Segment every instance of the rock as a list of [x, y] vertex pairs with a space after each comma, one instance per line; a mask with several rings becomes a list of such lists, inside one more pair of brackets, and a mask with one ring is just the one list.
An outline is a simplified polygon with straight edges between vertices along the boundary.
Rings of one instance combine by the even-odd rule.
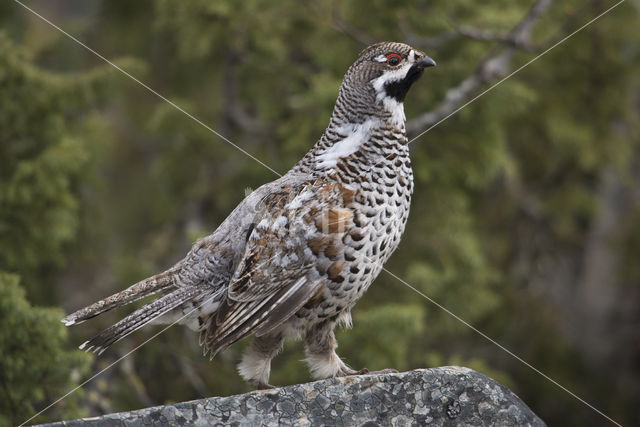
[[349, 425], [370, 426], [387, 425], [398, 426], [425, 425], [478, 426], [482, 425], [527, 426], [545, 426], [544, 422], [539, 418], [510, 390], [484, 375], [464, 367], [442, 367], [430, 369], [422, 369], [401, 373], [380, 375], [376, 374], [332, 379], [227, 397], [216, 397], [84, 419], [54, 423], [48, 426], [99, 426], [194, 425], [198, 426], [221, 425], [314, 425]]

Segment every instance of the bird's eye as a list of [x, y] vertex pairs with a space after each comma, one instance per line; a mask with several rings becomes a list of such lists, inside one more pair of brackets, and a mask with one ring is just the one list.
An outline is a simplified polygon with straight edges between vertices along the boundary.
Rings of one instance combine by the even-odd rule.
[[386, 55], [388, 65], [394, 66], [398, 65], [402, 60], [402, 56], [396, 53], [391, 53]]

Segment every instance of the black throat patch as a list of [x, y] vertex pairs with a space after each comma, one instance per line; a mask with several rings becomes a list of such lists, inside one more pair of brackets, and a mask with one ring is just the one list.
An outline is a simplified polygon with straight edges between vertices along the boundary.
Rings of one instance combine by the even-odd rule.
[[412, 84], [420, 78], [425, 68], [416, 64], [411, 67], [404, 79], [387, 83], [384, 86], [385, 93], [399, 102], [404, 102], [407, 93]]

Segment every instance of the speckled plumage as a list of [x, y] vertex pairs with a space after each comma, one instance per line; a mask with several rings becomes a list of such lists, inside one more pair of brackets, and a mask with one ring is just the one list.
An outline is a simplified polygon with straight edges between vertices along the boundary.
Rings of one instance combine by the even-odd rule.
[[420, 52], [402, 43], [380, 43], [365, 49], [346, 74], [328, 127], [318, 142], [286, 175], [259, 188], [245, 198], [214, 233], [198, 241], [184, 259], [165, 272], [135, 284], [130, 288], [65, 317], [64, 324], [75, 324], [108, 310], [156, 293], [163, 295], [81, 346], [98, 352], [151, 321], [166, 323], [179, 321], [199, 331], [201, 344], [212, 357], [220, 350], [249, 335], [256, 336], [239, 367], [239, 372], [245, 379], [262, 387], [268, 386], [271, 359], [278, 353], [286, 337], [304, 340], [307, 360], [315, 377], [351, 375], [357, 373], [342, 362], [335, 352], [337, 345], [333, 331], [336, 324], [351, 325], [350, 311], [378, 274], [399, 243], [409, 212], [413, 183], [402, 102], [411, 84], [420, 77], [424, 68], [436, 64]]

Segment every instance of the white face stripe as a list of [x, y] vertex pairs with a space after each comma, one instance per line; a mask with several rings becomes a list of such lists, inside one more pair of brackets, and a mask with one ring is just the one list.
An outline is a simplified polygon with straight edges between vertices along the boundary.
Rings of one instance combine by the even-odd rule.
[[[371, 83], [376, 93], [376, 101], [381, 102], [386, 110], [391, 113], [391, 120], [398, 126], [404, 126], [406, 119], [404, 111], [403, 103], [387, 96], [384, 87], [387, 83], [403, 80], [407, 75], [410, 68], [414, 65], [416, 56], [415, 51], [411, 50], [406, 59], [399, 68], [384, 71], [382, 75], [372, 80]], [[386, 63], [386, 56], [382, 55], [375, 58], [376, 61], [383, 56]]]
[[378, 95], [384, 94], [384, 84], [392, 82], [401, 80], [405, 78], [407, 74], [413, 63], [406, 61], [403, 65], [398, 68], [390, 70], [384, 71], [382, 75], [370, 81], [371, 82]]
[[[370, 81], [376, 93], [376, 101], [381, 102], [386, 110], [391, 113], [391, 120], [398, 126], [404, 126], [406, 119], [404, 112], [403, 103], [391, 97], [387, 96], [384, 88], [386, 84], [402, 80], [406, 77], [409, 70], [418, 60], [418, 55], [414, 49], [411, 49], [405, 59], [401, 62], [397, 68], [390, 69], [383, 71], [382, 75]], [[387, 57], [383, 53], [373, 58], [373, 61], [381, 63], [387, 62]], [[334, 165], [334, 156], [324, 156], [328, 157], [321, 164], [324, 166]], [[344, 152], [350, 152], [352, 147], [345, 143], [346, 147], [339, 148], [347, 148]], [[339, 152], [344, 150], [335, 150]]]

